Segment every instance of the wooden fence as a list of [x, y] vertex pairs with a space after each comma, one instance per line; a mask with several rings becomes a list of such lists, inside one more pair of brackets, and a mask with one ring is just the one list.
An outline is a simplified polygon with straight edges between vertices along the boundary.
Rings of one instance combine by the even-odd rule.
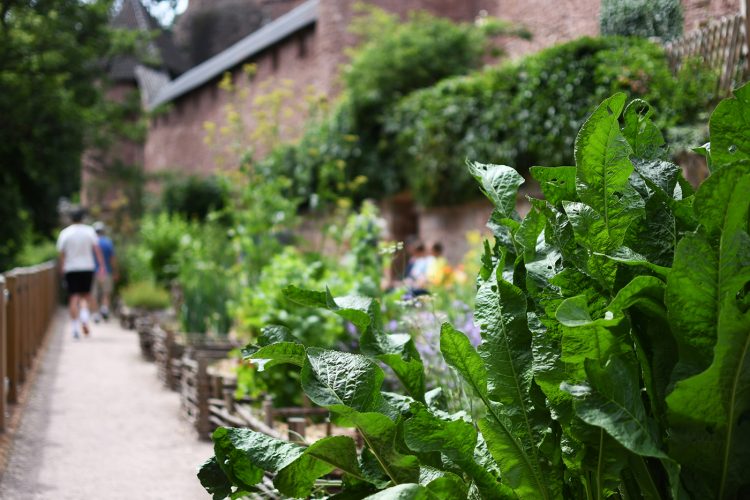
[[678, 71], [686, 60], [692, 58], [699, 58], [709, 67], [717, 71], [717, 92], [722, 96], [729, 94], [732, 89], [744, 81], [748, 75], [748, 40], [746, 15], [739, 13], [712, 21], [704, 27], [686, 34], [682, 37], [665, 45], [666, 53], [673, 71]]
[[36, 266], [15, 269], [0, 276], [0, 432], [4, 431], [8, 405], [17, 403], [21, 386], [26, 382], [35, 357], [38, 352], [57, 305], [58, 277], [54, 261]]

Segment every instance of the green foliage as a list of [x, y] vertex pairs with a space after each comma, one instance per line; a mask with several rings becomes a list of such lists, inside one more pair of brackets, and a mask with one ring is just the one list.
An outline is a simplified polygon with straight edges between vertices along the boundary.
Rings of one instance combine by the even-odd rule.
[[118, 246], [118, 261], [121, 272], [121, 284], [150, 281], [155, 281], [155, 276], [151, 266], [151, 252], [143, 245], [133, 242], [128, 242]]
[[16, 265], [21, 267], [32, 266], [54, 260], [57, 258], [58, 254], [56, 247], [55, 242], [48, 240], [45, 241], [27, 242], [22, 249], [16, 258]]
[[692, 124], [708, 106], [714, 83], [711, 73], [692, 64], [675, 79], [670, 71], [662, 48], [645, 40], [617, 38], [584, 38], [548, 49], [519, 61], [466, 77], [447, 79], [432, 87], [412, 94], [400, 102], [388, 119], [386, 129], [397, 135], [399, 164], [403, 165], [409, 187], [417, 200], [426, 205], [458, 203], [474, 198], [477, 192], [473, 181], [462, 166], [466, 158], [491, 158], [494, 162], [511, 165], [521, 173], [535, 165], [568, 165], [573, 163], [572, 151], [577, 130], [599, 101], [613, 92], [624, 91], [630, 96], [648, 99], [659, 112], [659, 125], [666, 128], [679, 124]]
[[[109, 1], [47, 0], [32, 2], [3, 2], [0, 11], [0, 113], [4, 124], [0, 129], [0, 154], [3, 164], [0, 174], [0, 197], [3, 201], [0, 211], [0, 269], [7, 268], [23, 244], [22, 236], [26, 225], [31, 225], [35, 233], [48, 236], [58, 224], [56, 207], [60, 196], [71, 196], [78, 187], [81, 155], [101, 98], [95, 83], [100, 74], [100, 68], [95, 62], [106, 53], [109, 41], [107, 28]], [[23, 213], [28, 214], [28, 221], [21, 218]]]
[[182, 237], [189, 233], [189, 224], [179, 216], [171, 216], [165, 212], [145, 216], [141, 222], [140, 237], [141, 244], [145, 247], [152, 272], [158, 284], [167, 286], [177, 275], [179, 269], [177, 255]]
[[221, 210], [224, 206], [224, 192], [220, 182], [215, 177], [190, 176], [173, 178], [164, 183], [162, 195], [162, 206], [170, 214], [176, 214], [188, 219], [204, 220], [210, 212]]
[[165, 309], [170, 306], [170, 297], [168, 292], [164, 288], [160, 287], [149, 281], [142, 281], [140, 282], [134, 282], [122, 288], [120, 293], [124, 304], [131, 308], [149, 310], [151, 311]]
[[179, 246], [175, 256], [175, 261], [178, 270], [176, 277], [181, 293], [181, 301], [179, 314], [182, 327], [186, 333], [212, 333], [223, 335], [228, 333], [233, 321], [228, 304], [232, 297], [236, 280], [234, 276], [234, 256], [227, 230], [220, 225], [210, 222], [200, 223], [193, 221], [179, 240]]
[[330, 193], [347, 194], [354, 188], [359, 199], [370, 197], [378, 198], [402, 190], [405, 184], [402, 165], [396, 162], [393, 134], [384, 129], [384, 125], [395, 104], [402, 98], [417, 89], [428, 87], [449, 76], [464, 74], [479, 67], [487, 50], [489, 37], [498, 34], [527, 36], [526, 32], [499, 21], [487, 19], [482, 25], [459, 24], [421, 12], [412, 14], [405, 22], [377, 8], [365, 8], [364, 15], [356, 20], [354, 31], [364, 41], [352, 54], [351, 62], [344, 70], [345, 91], [341, 101], [325, 119], [313, 121], [298, 144], [283, 147], [273, 153], [266, 163], [268, 170], [283, 173], [295, 181], [295, 193], [308, 200], [313, 195], [312, 205], [330, 200]]
[[[326, 256], [311, 252], [304, 253], [292, 246], [287, 246], [271, 258], [263, 268], [255, 286], [242, 289], [234, 300], [233, 314], [237, 319], [238, 332], [246, 338], [255, 339], [260, 337], [266, 324], [284, 328], [295, 342], [327, 348], [347, 349], [352, 341], [350, 332], [345, 328], [344, 321], [331, 312], [314, 307], [304, 307], [288, 298], [282, 290], [293, 284], [312, 289], [321, 289], [327, 285], [353, 293], [373, 294], [379, 292], [382, 265], [377, 245], [380, 233], [375, 205], [365, 203], [359, 213], [351, 214], [341, 229], [334, 226], [331, 232], [339, 233], [339, 248], [347, 247], [340, 256]], [[296, 374], [285, 367], [271, 369], [270, 365], [262, 372], [256, 372], [254, 367], [242, 366], [238, 386], [241, 394], [258, 395], [262, 390], [269, 394], [277, 406], [301, 404]]]
[[683, 34], [683, 15], [681, 2], [677, 0], [603, 0], [601, 4], [600, 19], [600, 30], [602, 35], [636, 36], [645, 38], [656, 37], [666, 41], [677, 38]]
[[[583, 125], [575, 143], [575, 167], [531, 169], [547, 200], [532, 199], [532, 210], [523, 221], [512, 209], [521, 176], [510, 167], [472, 164], [469, 169], [495, 207], [489, 223], [496, 241], [487, 242], [477, 283], [476, 316], [483, 339], [476, 350], [465, 335], [448, 324], [442, 326], [440, 346], [446, 361], [457, 371], [484, 407], [484, 415], [471, 424], [464, 413], [448, 414], [433, 391], [426, 392], [423, 363], [409, 335], [386, 333], [378, 301], [358, 296], [333, 297], [330, 292], [286, 287], [285, 297], [304, 306], [324, 308], [354, 324], [360, 332], [360, 355], [302, 345], [285, 331], [271, 330], [244, 351], [250, 360], [290, 364], [298, 369], [302, 389], [314, 403], [330, 410], [338, 424], [356, 428], [365, 442], [360, 451], [348, 437], [330, 437], [308, 446], [286, 443], [249, 430], [220, 428], [213, 435], [216, 457], [205, 463], [198, 477], [215, 498], [251, 492], [266, 471], [274, 474], [274, 486], [287, 497], [326, 493], [326, 485], [357, 497], [398, 498], [740, 498], [749, 491], [747, 442], [750, 437], [747, 415], [750, 410], [750, 266], [750, 165], [745, 124], [750, 113], [750, 84], [719, 106], [710, 119], [712, 176], [694, 194], [676, 166], [665, 160], [667, 148], [647, 102], [636, 100], [627, 105], [622, 92], [605, 100]], [[382, 363], [400, 380], [405, 395], [382, 391], [385, 375]], [[341, 483], [316, 481], [337, 467], [344, 474]]]

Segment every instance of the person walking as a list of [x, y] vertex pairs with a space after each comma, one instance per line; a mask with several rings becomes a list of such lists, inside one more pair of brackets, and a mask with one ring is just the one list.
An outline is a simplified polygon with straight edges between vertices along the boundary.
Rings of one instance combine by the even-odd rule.
[[95, 230], [90, 226], [82, 223], [84, 213], [82, 209], [78, 209], [71, 214], [72, 223], [60, 232], [57, 242], [57, 248], [60, 259], [60, 267], [67, 288], [69, 311], [71, 319], [74, 339], [80, 337], [79, 329], [83, 331], [84, 335], [89, 335], [89, 306], [94, 306], [91, 294], [92, 283], [97, 261], [99, 265], [99, 273], [105, 273], [105, 263]]
[[112, 295], [114, 282], [118, 280], [118, 265], [113, 242], [106, 234], [106, 227], [103, 222], [97, 221], [93, 226], [98, 238], [98, 244], [103, 257], [105, 268], [104, 274], [99, 271], [98, 259], [95, 263], [96, 265], [94, 281], [94, 300], [100, 307], [98, 312], [94, 316], [95, 321], [98, 322], [100, 318], [107, 320], [110, 313]]

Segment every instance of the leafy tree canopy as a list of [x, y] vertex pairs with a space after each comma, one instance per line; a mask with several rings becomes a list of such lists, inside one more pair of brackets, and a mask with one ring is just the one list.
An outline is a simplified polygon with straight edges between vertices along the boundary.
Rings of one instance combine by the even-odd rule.
[[40, 233], [50, 233], [57, 223], [56, 205], [60, 196], [70, 196], [78, 187], [81, 155], [92, 113], [100, 101], [100, 93], [94, 83], [101, 70], [95, 61], [110, 47], [107, 25], [110, 1], [98, 0], [84, 3], [77, 0], [41, 0], [34, 2], [3, 0], [0, 4], [0, 117], [0, 157], [4, 166], [0, 175], [0, 195], [4, 202], [0, 210], [0, 218], [3, 222], [0, 232], [0, 269], [10, 264], [21, 243], [18, 238], [27, 224]]

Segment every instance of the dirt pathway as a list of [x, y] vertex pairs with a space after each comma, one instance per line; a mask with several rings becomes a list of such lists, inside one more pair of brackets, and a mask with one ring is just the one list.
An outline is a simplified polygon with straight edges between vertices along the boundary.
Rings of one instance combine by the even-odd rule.
[[210, 499], [195, 477], [196, 468], [213, 453], [210, 443], [198, 441], [195, 434], [180, 416], [178, 394], [162, 387], [156, 376], [156, 366], [140, 359], [137, 334], [120, 329], [114, 321], [96, 326], [90, 338], [73, 340], [63, 314], [55, 319], [54, 336], [50, 341], [12, 448], [8, 465], [0, 481], [0, 498], [9, 500], [46, 499], [65, 500], [144, 499]]

